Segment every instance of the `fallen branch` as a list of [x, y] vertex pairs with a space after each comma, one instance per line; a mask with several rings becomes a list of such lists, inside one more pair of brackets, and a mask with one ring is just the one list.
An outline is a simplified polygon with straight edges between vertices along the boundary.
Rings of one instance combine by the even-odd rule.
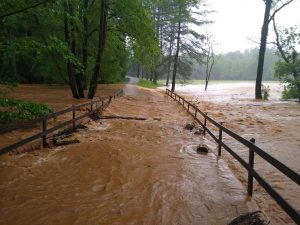
[[70, 145], [68, 144], [80, 143], [78, 139], [75, 139], [71, 140], [54, 140], [53, 142], [55, 146]]
[[101, 116], [98, 118], [103, 119], [119, 119], [134, 120], [147, 120], [147, 118], [142, 117], [138, 117], [122, 116]]

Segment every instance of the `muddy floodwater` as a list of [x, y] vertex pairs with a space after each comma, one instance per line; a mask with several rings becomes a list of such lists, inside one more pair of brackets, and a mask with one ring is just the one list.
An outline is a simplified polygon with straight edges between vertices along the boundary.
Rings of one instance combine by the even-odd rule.
[[[106, 110], [104, 115], [111, 116], [141, 117], [146, 120], [111, 119], [85, 122], [86, 129], [79, 130], [71, 136], [78, 139], [81, 143], [18, 154], [5, 154], [0, 157], [0, 225], [81, 224], [102, 225], [117, 224], [171, 224], [224, 225], [242, 213], [258, 210], [256, 203], [247, 196], [245, 189], [241, 183], [234, 175], [223, 159], [216, 157], [214, 151], [216, 145], [204, 137], [183, 129], [184, 125], [191, 121], [191, 117], [171, 99], [159, 91], [144, 90], [131, 85], [127, 85], [124, 97], [113, 100], [112, 104]], [[198, 154], [196, 148], [199, 143], [206, 144], [210, 149], [208, 154]]]
[[[224, 122], [224, 125], [248, 140], [255, 138], [257, 145], [295, 171], [300, 173], [300, 104], [295, 102], [280, 101], [283, 86], [276, 82], [266, 83], [271, 89], [269, 101], [258, 101], [254, 100], [254, 90], [255, 86], [254, 82], [234, 82], [236, 83], [213, 84], [208, 86], [208, 91], [204, 92], [204, 85], [180, 85], [176, 87], [176, 92], [184, 96], [199, 106], [200, 109], [206, 112], [213, 118], [220, 122]], [[294, 184], [284, 177], [278, 171], [255, 155], [255, 168], [273, 187], [299, 211], [300, 211], [300, 190], [299, 185]], [[264, 191], [256, 183], [254, 186], [254, 197], [256, 201], [265, 213], [269, 215], [273, 224], [294, 224], [288, 217]], [[247, 175], [245, 170], [224, 150], [223, 154], [230, 167], [243, 183], [246, 184]], [[248, 161], [248, 149], [240, 145], [230, 137], [224, 135], [225, 142]], [[216, 130], [214, 134], [218, 134]]]

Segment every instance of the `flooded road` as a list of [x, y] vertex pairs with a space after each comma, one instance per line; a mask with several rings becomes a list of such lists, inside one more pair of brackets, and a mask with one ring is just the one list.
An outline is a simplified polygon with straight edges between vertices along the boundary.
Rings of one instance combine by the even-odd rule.
[[[214, 119], [225, 122], [224, 125], [248, 140], [255, 137], [257, 145], [282, 162], [300, 174], [300, 103], [281, 101], [280, 98], [283, 87], [276, 82], [266, 83], [271, 87], [270, 97], [270, 101], [258, 101], [254, 100], [254, 82], [239, 82], [235, 83], [213, 84], [208, 86], [208, 91], [204, 92], [204, 85], [194, 85], [178, 86], [176, 92], [184, 96], [199, 106], [200, 109], [208, 113]], [[300, 211], [300, 189], [299, 185], [294, 184], [287, 179], [279, 172], [275, 169], [256, 156], [255, 161], [255, 168], [273, 187], [298, 210]], [[294, 224], [288, 217], [264, 191], [255, 183], [254, 198], [265, 213], [269, 215], [273, 224]], [[233, 171], [246, 186], [247, 172], [224, 150], [224, 155], [227, 162]], [[249, 150], [238, 144], [230, 137], [224, 135], [225, 142], [248, 161], [248, 154]], [[218, 134], [216, 130], [214, 134]]]
[[[124, 97], [113, 100], [112, 104], [103, 115], [146, 117], [145, 121], [115, 119], [96, 121], [91, 121], [86, 124], [87, 128], [73, 134], [81, 143], [67, 146], [15, 155], [6, 154], [0, 157], [0, 224], [7, 225], [64, 224], [150, 224], [192, 224], [211, 225], [226, 224], [241, 213], [257, 210], [255, 203], [248, 198], [245, 190], [222, 159], [217, 158], [213, 152], [216, 146], [209, 140], [183, 129], [186, 122], [192, 122], [188, 114], [168, 97], [156, 91], [144, 90], [131, 85], [127, 85]], [[211, 150], [207, 155], [198, 154], [195, 147], [200, 143], [206, 143]]]

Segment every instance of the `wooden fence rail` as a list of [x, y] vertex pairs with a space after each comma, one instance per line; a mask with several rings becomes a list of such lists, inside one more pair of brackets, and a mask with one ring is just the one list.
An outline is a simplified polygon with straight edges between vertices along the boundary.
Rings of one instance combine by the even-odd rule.
[[[42, 144], [45, 148], [47, 144], [47, 135], [72, 123], [72, 129], [75, 130], [76, 128], [76, 122], [84, 118], [97, 112], [102, 111], [109, 105], [112, 99], [123, 95], [123, 90], [118, 90], [109, 96], [101, 97], [96, 100], [92, 100], [88, 102], [72, 106], [66, 109], [53, 113], [44, 116], [28, 122], [19, 123], [6, 126], [0, 128], [0, 134], [6, 133], [21, 128], [26, 128], [35, 126], [37, 124], [41, 123], [42, 127], [42, 131], [38, 133], [25, 139], [23, 139], [15, 143], [0, 149], [0, 155], [6, 153], [37, 139], [42, 138]], [[72, 119], [62, 122], [55, 126], [47, 129], [47, 121], [61, 115], [65, 114], [71, 112], [72, 112]], [[76, 116], [76, 111], [84, 107], [90, 107], [89, 111], [81, 115]]]
[[[189, 102], [184, 98], [166, 88], [166, 94], [176, 101], [177, 101], [182, 105], [194, 119], [196, 121], [201, 125], [204, 130], [204, 136], [207, 132], [211, 136], [218, 145], [218, 154], [220, 157], [222, 147], [234, 157], [248, 172], [248, 185], [247, 190], [249, 195], [252, 196], [253, 192], [253, 178], [257, 179], [256, 180], [267, 192], [282, 208], [290, 217], [296, 224], [300, 224], [300, 215], [298, 211], [289, 203], [254, 169], [254, 153], [255, 153], [278, 170], [296, 184], [300, 185], [300, 175], [276, 159], [260, 148], [255, 144], [255, 139], [247, 140], [225, 127], [224, 127], [222, 122], [219, 123], [210, 117], [209, 117], [207, 112], [203, 112], [193, 104]], [[249, 148], [249, 161], [248, 163], [243, 159], [234, 151], [228, 146], [224, 142], [222, 138], [222, 133], [225, 133], [234, 139], [238, 142]], [[207, 126], [207, 122], [209, 122], [219, 129], [219, 133], [218, 138]], [[204, 121], [202, 122], [197, 115], [201, 115]]]

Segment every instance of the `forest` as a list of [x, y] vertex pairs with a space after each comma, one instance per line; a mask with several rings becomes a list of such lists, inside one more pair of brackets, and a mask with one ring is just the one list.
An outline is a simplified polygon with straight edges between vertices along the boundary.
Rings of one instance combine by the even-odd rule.
[[[13, 0], [0, 2], [0, 83], [5, 84], [14, 84], [23, 83], [36, 84], [65, 84], [69, 85], [74, 98], [94, 98], [98, 83], [112, 83], [124, 81], [127, 74], [147, 79], [156, 84], [158, 79], [166, 79], [166, 85], [172, 84], [172, 91], [175, 90], [176, 80], [199, 79], [208, 80], [212, 79], [231, 80], [257, 80], [259, 94], [261, 80], [280, 80], [290, 83], [292, 88], [300, 90], [298, 73], [299, 61], [299, 54], [296, 47], [300, 39], [298, 28], [276, 28], [275, 15], [279, 10], [293, 1], [288, 1], [281, 6], [278, 2], [270, 5], [271, 0], [265, 1], [270, 18], [263, 23], [269, 25], [273, 24], [277, 39], [272, 48], [266, 48], [266, 40], [262, 40], [260, 48], [247, 50], [243, 52], [231, 52], [224, 54], [216, 54], [213, 47], [213, 38], [208, 29], [211, 23], [215, 23], [207, 18], [213, 11], [208, 10], [208, 1], [202, 0], [97, 0]], [[262, 37], [267, 38], [264, 26]]]
[[[255, 80], [256, 76], [257, 62], [258, 52], [258, 48], [250, 49], [243, 52], [238, 51], [221, 54], [217, 55], [215, 64], [212, 69], [212, 73], [211, 78], [213, 80]], [[266, 51], [264, 69], [263, 80], [278, 80], [278, 78], [274, 77], [275, 66], [276, 62], [281, 58], [275, 54], [276, 50], [268, 48]], [[195, 64], [193, 72], [191, 78], [205, 80], [205, 69], [206, 69], [204, 64]]]

